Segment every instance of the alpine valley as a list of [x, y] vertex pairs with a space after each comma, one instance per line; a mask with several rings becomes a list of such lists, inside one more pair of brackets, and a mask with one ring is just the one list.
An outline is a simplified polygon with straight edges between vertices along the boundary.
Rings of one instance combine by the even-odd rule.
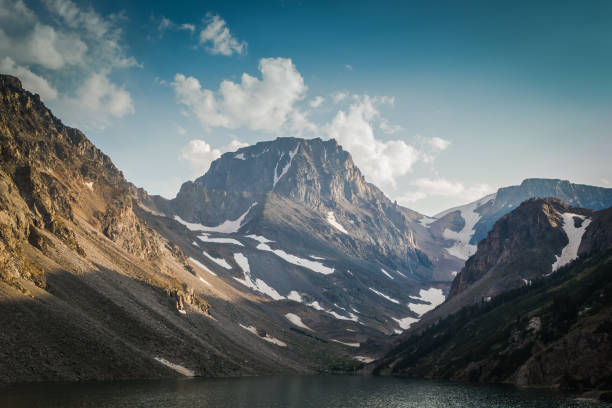
[[606, 390], [612, 388], [611, 310], [612, 189], [577, 184], [555, 179], [529, 179], [468, 204], [428, 217], [391, 201], [377, 186], [367, 182], [348, 152], [334, 140], [282, 137], [225, 153], [199, 178], [184, 183], [174, 200], [152, 195], [128, 182], [118, 168], [78, 130], [64, 126], [36, 95], [24, 90], [16, 77], [0, 75], [0, 382], [80, 381], [189, 376], [208, 377], [360, 371], [424, 377]]

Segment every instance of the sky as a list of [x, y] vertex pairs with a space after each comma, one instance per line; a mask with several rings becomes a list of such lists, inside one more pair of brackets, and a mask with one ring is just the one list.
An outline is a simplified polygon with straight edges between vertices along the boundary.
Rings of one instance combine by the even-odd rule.
[[260, 141], [285, 136], [335, 138], [351, 155], [368, 180], [380, 188], [394, 201], [428, 215], [477, 199], [501, 187], [516, 184], [529, 177], [557, 178], [612, 188], [612, 1], [414, 1], [342, 2], [285, 0], [253, 2], [136, 1], [0, 0], [0, 72], [20, 76], [25, 88], [38, 94], [65, 124], [79, 128], [116, 163], [130, 182], [172, 199], [183, 182], [201, 176], [220, 154]]

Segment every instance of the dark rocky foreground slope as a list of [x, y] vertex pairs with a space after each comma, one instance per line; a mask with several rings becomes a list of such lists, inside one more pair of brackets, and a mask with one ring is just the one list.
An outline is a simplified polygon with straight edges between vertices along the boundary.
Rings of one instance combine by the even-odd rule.
[[280, 311], [252, 292], [239, 290], [192, 259], [174, 243], [158, 233], [148, 222], [155, 219], [138, 204], [146, 194], [130, 185], [112, 162], [79, 131], [65, 126], [42, 104], [38, 96], [23, 90], [18, 78], [2, 75], [0, 79], [0, 324], [0, 382], [67, 381], [158, 377], [184, 375], [223, 376], [292, 372], [312, 372], [346, 363], [353, 349], [294, 327]]
[[[507, 382], [523, 386], [554, 386], [573, 390], [612, 389], [612, 239], [612, 209], [594, 211], [571, 207], [551, 198], [528, 201], [498, 221], [453, 283], [452, 296], [439, 308], [425, 316], [417, 326], [410, 330], [376, 367], [375, 372], [430, 378], [446, 378], [485, 382]], [[563, 257], [563, 251], [570, 247], [572, 239], [577, 258]], [[585, 227], [576, 243], [578, 234], [562, 233], [568, 229]], [[468, 294], [463, 303], [457, 300]], [[554, 263], [560, 264], [553, 272]], [[559, 262], [558, 256], [567, 262]]]

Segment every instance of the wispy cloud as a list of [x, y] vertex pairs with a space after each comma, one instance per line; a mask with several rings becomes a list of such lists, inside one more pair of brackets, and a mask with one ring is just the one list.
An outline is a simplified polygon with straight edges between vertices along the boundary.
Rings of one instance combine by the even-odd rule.
[[226, 21], [217, 15], [209, 15], [205, 19], [206, 27], [200, 32], [199, 39], [200, 44], [206, 46], [206, 50], [212, 54], [217, 54], [226, 56], [230, 56], [234, 54], [245, 54], [248, 46], [246, 41], [240, 41], [231, 34], [226, 22]]

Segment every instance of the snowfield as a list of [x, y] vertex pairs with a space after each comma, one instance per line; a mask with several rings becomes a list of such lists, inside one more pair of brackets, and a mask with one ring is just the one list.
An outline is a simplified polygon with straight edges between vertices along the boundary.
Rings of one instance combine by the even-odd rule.
[[201, 263], [195, 259], [191, 257], [189, 257], [189, 260], [196, 265], [207, 272], [213, 275], [213, 276], [217, 276], [217, 274], [211, 271]]
[[426, 289], [421, 289], [418, 297], [409, 296], [414, 299], [423, 301], [429, 304], [414, 304], [410, 303], [408, 306], [412, 312], [416, 313], [420, 316], [429, 311], [432, 310], [445, 301], [445, 297], [441, 289], [433, 288]]
[[410, 317], [407, 317], [403, 318], [399, 318], [401, 319], [396, 318], [392, 318], [393, 320], [397, 322], [401, 329], [406, 330], [414, 323], [418, 322], [420, 320], [417, 318]]
[[195, 223], [191, 223], [183, 220], [177, 215], [174, 216], [174, 219], [188, 228], [189, 230], [199, 232], [208, 232], [227, 233], [225, 234], [233, 233], [237, 233], [241, 226], [245, 218], [249, 212], [253, 207], [257, 205], [257, 202], [253, 202], [249, 207], [244, 213], [234, 220], [227, 220], [223, 222], [217, 226], [206, 226], [201, 224]]
[[189, 377], [193, 377], [196, 375], [195, 372], [180, 365], [172, 363], [165, 359], [160, 357], [155, 357], [154, 359], [162, 364], [167, 367], [172, 369], [177, 372], [185, 376]]
[[400, 303], [398, 300], [394, 299], [387, 295], [372, 288], [369, 288], [369, 290], [393, 303], [397, 304], [401, 304]]
[[394, 280], [394, 279], [385, 269], [381, 268], [381, 272], [389, 278], [389, 279]]
[[315, 331], [303, 323], [301, 319], [298, 315], [292, 313], [288, 313], [284, 316], [293, 324], [301, 328], [314, 332]]
[[343, 233], [348, 235], [348, 233], [344, 227], [338, 222], [337, 221], [333, 212], [334, 211], [329, 211], [327, 214], [327, 219], [326, 217], [327, 222], [335, 228]]
[[300, 303], [303, 303], [303, 299], [302, 297], [297, 291], [293, 290], [292, 291], [291, 290], [287, 296], [287, 299], [290, 300]]
[[260, 243], [256, 247], [257, 249], [274, 253], [277, 256], [289, 263], [309, 269], [315, 272], [326, 275], [334, 273], [334, 269], [326, 266], [319, 262], [307, 259], [300, 258], [294, 255], [288, 253], [280, 249], [273, 249], [267, 244], [274, 242], [262, 236], [254, 235], [245, 236], [252, 239]]
[[438, 218], [426, 217], [428, 216], [423, 216], [419, 221], [420, 224], [425, 227], [430, 228], [430, 224], [438, 220], [436, 219]]
[[278, 166], [280, 162], [280, 161], [285, 155], [286, 154], [281, 155], [281, 156], [275, 167], [274, 173], [273, 188], [274, 190], [274, 188], [280, 179], [286, 174], [290, 167], [292, 163], [292, 161], [300, 146], [300, 142], [298, 144], [294, 150], [289, 152], [289, 161], [283, 168], [279, 176], [278, 173]]
[[239, 324], [239, 326], [255, 335], [260, 338], [266, 341], [281, 347], [287, 347], [286, 343], [267, 334], [263, 337], [258, 334], [256, 327], [252, 326], [246, 326], [242, 324]]
[[464, 227], [458, 233], [447, 228], [443, 232], [443, 238], [455, 241], [452, 247], [445, 249], [449, 254], [463, 260], [467, 260], [472, 255], [476, 252], [476, 246], [469, 243], [475, 232], [474, 227], [482, 217], [475, 210], [482, 205], [495, 198], [496, 194], [491, 194], [479, 200], [464, 206], [451, 209], [435, 216], [439, 218], [451, 212], [459, 210], [461, 215], [465, 222]]
[[231, 244], [239, 246], [244, 246], [242, 243], [237, 240], [232, 238], [216, 237], [211, 237], [207, 234], [204, 233], [196, 237], [200, 240], [200, 241], [209, 243], [224, 244]]
[[216, 258], [212, 256], [205, 251], [203, 251], [203, 254], [209, 259], [214, 262], [218, 265], [226, 269], [232, 269], [231, 265], [230, 265], [222, 258]]
[[356, 348], [360, 347], [360, 343], [352, 343], [344, 342], [334, 339], [330, 339], [331, 341], [347, 346]]
[[241, 253], [234, 254], [234, 258], [236, 262], [240, 267], [243, 271], [244, 279], [240, 279], [235, 277], [233, 279], [247, 287], [258, 292], [268, 296], [274, 300], [282, 300], [286, 298], [279, 294], [275, 289], [270, 286], [264, 281], [258, 278], [254, 282], [251, 276], [250, 268], [247, 257]]
[[[584, 233], [591, 221], [590, 219], [583, 216], [571, 213], [562, 213], [563, 223], [563, 229], [569, 241], [567, 245], [563, 248], [560, 256], [556, 256], [556, 260], [552, 265], [552, 270], [553, 272], [577, 258], [578, 250], [580, 244]], [[583, 220], [581, 227], [577, 228], [574, 225], [574, 216]]]

